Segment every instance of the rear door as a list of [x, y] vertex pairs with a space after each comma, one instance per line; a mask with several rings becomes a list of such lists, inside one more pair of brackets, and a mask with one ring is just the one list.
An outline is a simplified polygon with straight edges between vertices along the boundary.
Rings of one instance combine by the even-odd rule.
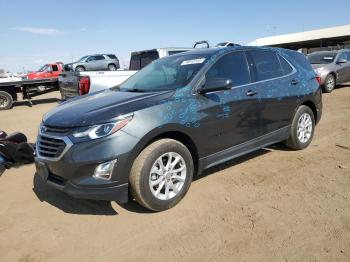
[[95, 56], [95, 70], [106, 70], [108, 68], [107, 65], [108, 63], [103, 55], [99, 55]]
[[60, 72], [59, 71], [58, 65], [52, 65], [52, 77], [57, 78]]
[[272, 50], [257, 49], [248, 51], [248, 55], [253, 75], [254, 82], [256, 83], [256, 107], [259, 108], [257, 118], [259, 118], [260, 123], [259, 130], [260, 135], [267, 134], [280, 129], [289, 125], [295, 109], [297, 105], [297, 100], [298, 90], [302, 84], [297, 77], [295, 73], [295, 70], [287, 60]]

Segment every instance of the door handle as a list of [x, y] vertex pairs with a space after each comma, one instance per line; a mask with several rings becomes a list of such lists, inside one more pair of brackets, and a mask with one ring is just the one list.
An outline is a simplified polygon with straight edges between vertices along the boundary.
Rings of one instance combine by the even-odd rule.
[[247, 91], [246, 95], [249, 96], [253, 96], [257, 94], [258, 92], [252, 90], [248, 90], [250, 91]]
[[297, 80], [293, 79], [291, 82], [292, 85], [296, 85], [300, 82]]

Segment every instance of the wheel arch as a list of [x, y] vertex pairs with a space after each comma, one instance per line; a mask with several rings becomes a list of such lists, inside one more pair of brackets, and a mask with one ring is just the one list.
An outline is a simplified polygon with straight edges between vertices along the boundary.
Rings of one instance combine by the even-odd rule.
[[193, 161], [194, 166], [194, 170], [195, 174], [198, 170], [199, 164], [199, 154], [198, 149], [193, 140], [188, 134], [179, 130], [167, 130], [169, 131], [164, 130], [164, 132], [154, 133], [145, 136], [145, 137], [136, 147], [133, 155], [136, 156], [140, 154], [143, 149], [144, 149], [149, 145], [158, 140], [167, 138], [169, 139], [173, 139], [183, 144], [190, 151]]
[[75, 70], [80, 67], [84, 68], [85, 71], [86, 69], [87, 68], [83, 65], [79, 64], [75, 66]]
[[316, 105], [310, 100], [306, 100], [308, 101], [304, 101], [301, 105], [304, 105], [308, 107], [312, 110], [314, 117], [315, 121], [316, 121], [318, 116], [317, 115], [317, 110]]

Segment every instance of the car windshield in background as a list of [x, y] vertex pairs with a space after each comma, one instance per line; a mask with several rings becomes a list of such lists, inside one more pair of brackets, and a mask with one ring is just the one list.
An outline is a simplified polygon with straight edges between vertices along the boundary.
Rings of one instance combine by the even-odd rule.
[[191, 55], [177, 55], [157, 60], [147, 66], [127, 80], [117, 88], [121, 91], [125, 91], [148, 92], [164, 90], [171, 90], [186, 86], [201, 68], [208, 57], [208, 55], [193, 54]]
[[311, 65], [312, 64], [325, 64], [332, 63], [334, 60], [336, 56], [336, 53], [332, 52], [323, 52], [321, 53], [316, 53], [308, 55], [308, 57], [307, 57]]
[[88, 59], [88, 56], [85, 56], [81, 58], [77, 61], [80, 62], [84, 62], [87, 57]]
[[46, 65], [42, 66], [38, 71], [39, 72], [44, 72], [48, 70], [48, 66]]

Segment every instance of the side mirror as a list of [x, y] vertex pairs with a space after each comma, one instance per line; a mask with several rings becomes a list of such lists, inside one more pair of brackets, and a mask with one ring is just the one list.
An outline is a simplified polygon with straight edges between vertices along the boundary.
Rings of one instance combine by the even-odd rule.
[[337, 64], [340, 64], [347, 63], [347, 60], [345, 59], [339, 59], [337, 62]]
[[223, 78], [212, 78], [214, 79], [207, 80], [203, 87], [198, 90], [198, 93], [203, 94], [211, 92], [221, 91], [223, 90], [227, 90], [232, 88], [232, 81], [231, 79]]

